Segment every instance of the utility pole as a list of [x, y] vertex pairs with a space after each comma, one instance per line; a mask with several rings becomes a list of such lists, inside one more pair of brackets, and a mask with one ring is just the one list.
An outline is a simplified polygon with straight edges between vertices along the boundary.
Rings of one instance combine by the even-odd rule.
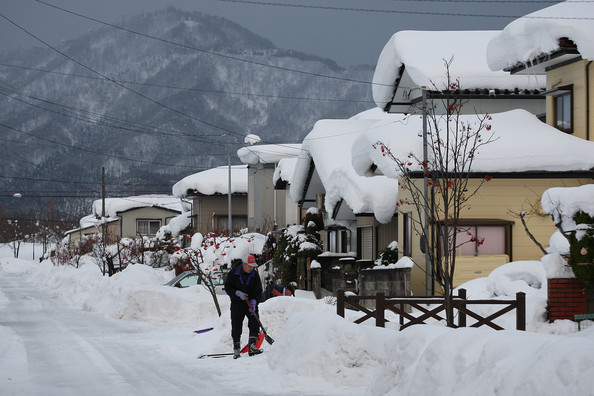
[[102, 238], [102, 252], [103, 270], [103, 274], [105, 274], [105, 262], [106, 238], [106, 234], [105, 213], [105, 169], [106, 168], [102, 167], [102, 211], [101, 216]]
[[232, 235], [232, 202], [231, 179], [231, 137], [229, 133], [228, 138], [228, 236], [231, 237]]
[[431, 295], [431, 260], [429, 250], [430, 246], [429, 223], [429, 203], [428, 180], [428, 168], [429, 164], [428, 159], [428, 149], [427, 126], [427, 88], [422, 86], [422, 108], [423, 130], [423, 160], [426, 168], [424, 170], [424, 212], [425, 256], [426, 287], [426, 295]]

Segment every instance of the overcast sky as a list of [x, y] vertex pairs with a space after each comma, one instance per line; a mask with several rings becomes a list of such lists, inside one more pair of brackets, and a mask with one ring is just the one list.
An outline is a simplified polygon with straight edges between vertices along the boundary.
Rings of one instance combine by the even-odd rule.
[[[375, 64], [383, 47], [392, 34], [400, 30], [482, 30], [500, 29], [515, 18], [551, 5], [559, 1], [437, 0], [42, 0], [48, 3], [94, 18], [108, 22], [116, 22], [121, 16], [129, 16], [166, 7], [172, 5], [183, 10], [200, 11], [225, 17], [234, 21], [274, 42], [278, 47], [297, 50], [335, 60], [342, 66], [357, 64]], [[73, 38], [90, 29], [100, 27], [97, 23], [60, 11], [34, 0], [0, 0], [0, 13], [35, 34], [56, 45], [61, 40]], [[0, 50], [39, 44], [0, 16]]]

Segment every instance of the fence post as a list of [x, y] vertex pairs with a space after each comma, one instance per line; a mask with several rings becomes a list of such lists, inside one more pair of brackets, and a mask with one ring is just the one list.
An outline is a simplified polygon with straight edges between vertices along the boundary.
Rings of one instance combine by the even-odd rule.
[[345, 316], [345, 296], [344, 289], [338, 289], [336, 293], [337, 297], [337, 314], [342, 317], [344, 318]]
[[516, 295], [516, 320], [517, 330], [526, 331], [526, 294], [523, 292], [518, 292]]
[[[462, 288], [458, 290], [458, 297], [462, 300], [460, 303], [460, 307], [466, 309], [466, 305], [467, 293], [466, 289]], [[467, 326], [466, 319], [466, 314], [465, 312], [458, 309], [458, 327], [465, 327]]]
[[385, 327], [385, 293], [383, 292], [377, 292], [376, 295], [376, 327]]

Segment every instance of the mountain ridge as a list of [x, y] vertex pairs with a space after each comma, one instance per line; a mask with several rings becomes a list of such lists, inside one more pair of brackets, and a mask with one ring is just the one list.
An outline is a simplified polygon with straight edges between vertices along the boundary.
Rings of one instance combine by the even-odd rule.
[[[168, 8], [120, 20], [119, 24], [142, 35], [103, 26], [64, 43], [60, 50], [109, 79], [103, 79], [51, 50], [35, 48], [0, 53], [1, 63], [15, 66], [0, 66], [0, 105], [6, 111], [3, 120], [5, 134], [3, 175], [6, 191], [45, 191], [50, 184], [56, 195], [100, 195], [100, 174], [103, 167], [113, 187], [108, 188], [108, 195], [127, 195], [133, 185], [149, 193], [150, 186], [160, 185], [159, 193], [169, 193], [172, 185], [186, 175], [227, 163], [228, 144], [231, 140], [233, 163], [239, 163], [234, 153], [242, 144], [242, 136], [255, 133], [268, 143], [300, 142], [318, 120], [324, 118], [346, 118], [373, 106], [370, 85], [352, 81], [371, 81], [372, 66], [339, 67], [334, 61], [295, 51], [277, 48], [273, 43], [226, 19], [198, 12], [189, 12]], [[59, 199], [61, 208], [78, 216], [89, 212], [89, 199]], [[75, 185], [26, 181], [16, 178], [33, 176], [45, 180], [93, 181], [89, 188], [82, 189]], [[0, 201], [7, 209], [11, 201]], [[158, 41], [145, 35], [159, 37]]]

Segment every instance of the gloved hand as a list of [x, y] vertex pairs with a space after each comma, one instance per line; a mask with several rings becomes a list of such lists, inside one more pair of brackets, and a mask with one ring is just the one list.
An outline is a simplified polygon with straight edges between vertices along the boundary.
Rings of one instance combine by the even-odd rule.
[[236, 294], [236, 296], [243, 300], [247, 301], [248, 295], [245, 293], [239, 290], [237, 290], [235, 294]]
[[257, 301], [255, 299], [251, 299], [253, 300], [250, 300], [250, 305], [249, 312], [253, 315], [255, 312], [257, 304]]

